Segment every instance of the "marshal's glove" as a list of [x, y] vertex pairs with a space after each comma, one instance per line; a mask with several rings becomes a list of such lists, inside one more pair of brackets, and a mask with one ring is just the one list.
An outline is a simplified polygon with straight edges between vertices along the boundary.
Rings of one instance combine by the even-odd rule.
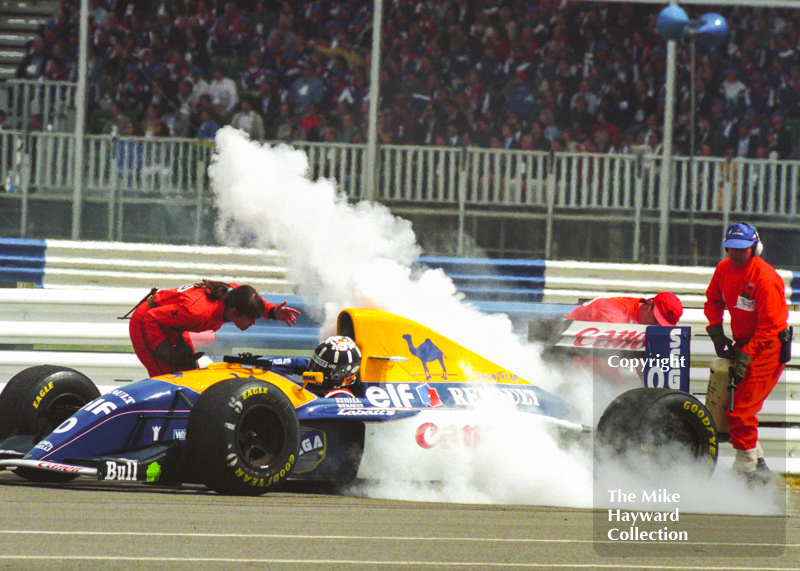
[[747, 368], [753, 357], [750, 355], [742, 351], [736, 350], [734, 356], [734, 365], [728, 369], [734, 384], [738, 386], [741, 382], [746, 374]]
[[201, 352], [195, 353], [183, 337], [179, 337], [174, 348], [171, 344], [169, 340], [165, 340], [153, 350], [152, 355], [155, 357], [168, 362], [181, 370], [192, 370], [197, 368], [197, 360], [205, 354]]
[[718, 357], [725, 359], [734, 359], [733, 341], [724, 334], [722, 323], [717, 324], [708, 326], [706, 330], [714, 345], [715, 351]]

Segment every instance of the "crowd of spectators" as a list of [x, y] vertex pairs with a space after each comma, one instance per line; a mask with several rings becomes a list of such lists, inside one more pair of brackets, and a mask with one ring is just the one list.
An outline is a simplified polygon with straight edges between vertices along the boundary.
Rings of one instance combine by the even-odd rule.
[[[655, 30], [658, 6], [637, 3], [512, 0], [385, 0], [380, 71], [379, 142], [386, 144], [464, 146], [554, 151], [628, 152], [638, 147], [658, 151], [661, 145], [665, 95], [666, 42]], [[297, 140], [357, 143], [366, 141], [372, 30], [372, 0], [227, 0], [155, 0], [130, 3], [112, 0], [91, 0], [89, 39], [90, 116], [95, 131], [120, 134], [212, 138], [221, 125], [232, 124], [259, 140]], [[797, 158], [798, 146], [789, 126], [800, 119], [800, 10], [764, 6], [715, 9], [726, 17], [730, 33], [724, 43], [710, 52], [699, 51], [692, 62], [688, 44], [679, 41], [674, 134], [675, 153], [697, 155]], [[78, 0], [64, 0], [32, 42], [17, 77], [75, 81], [78, 52]], [[691, 99], [695, 92], [696, 137], [690, 137]], [[699, 17], [700, 10], [689, 7], [689, 17]], [[694, 65], [695, 89], [689, 89]]]

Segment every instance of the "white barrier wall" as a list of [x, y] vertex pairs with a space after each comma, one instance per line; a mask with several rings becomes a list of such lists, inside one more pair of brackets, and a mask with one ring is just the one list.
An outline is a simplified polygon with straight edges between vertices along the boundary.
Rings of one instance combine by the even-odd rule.
[[[82, 371], [103, 388], [141, 379], [147, 375], [130, 348], [126, 321], [118, 320], [153, 286], [170, 287], [207, 278], [254, 284], [264, 294], [284, 294], [292, 291], [292, 284], [286, 280], [278, 253], [240, 249], [48, 241], [47, 265], [43, 288], [0, 288], [0, 385], [24, 368], [39, 364], [58, 364]], [[681, 324], [692, 328], [691, 392], [701, 396], [705, 393], [710, 363], [716, 358], [705, 330], [706, 322], [700, 306], [712, 269], [638, 265], [590, 264], [575, 262], [548, 262], [544, 302], [570, 304], [604, 295], [650, 295], [667, 289], [675, 292], [687, 306]], [[778, 460], [791, 472], [800, 473], [800, 342], [793, 345], [793, 358], [760, 416], [762, 422], [776, 425], [761, 429], [762, 443], [769, 459]], [[493, 312], [514, 312], [515, 324], [542, 316], [542, 304], [496, 302], [482, 306]], [[800, 311], [790, 312], [790, 322], [800, 334]], [[787, 299], [791, 296], [790, 279], [787, 275]], [[276, 339], [286, 330], [268, 332]], [[732, 451], [722, 448], [723, 455]]]
[[[78, 289], [40, 288], [36, 289], [0, 289], [0, 339], [4, 340], [5, 350], [0, 350], [0, 385], [24, 368], [40, 364], [56, 364], [74, 368], [86, 374], [99, 386], [106, 389], [145, 378], [147, 373], [132, 352], [128, 335], [128, 322], [116, 319], [141, 299], [142, 289]], [[761, 428], [761, 442], [771, 466], [785, 466], [788, 471], [800, 473], [800, 409], [800, 342], [793, 345], [794, 356], [789, 368], [768, 400], [760, 416], [762, 422], [781, 426]], [[703, 398], [708, 380], [708, 365], [715, 358], [712, 344], [704, 332], [705, 320], [700, 309], [687, 309], [680, 325], [691, 326], [693, 331], [692, 343], [691, 392]], [[270, 328], [272, 336], [279, 338], [284, 329]], [[800, 313], [792, 311], [792, 323], [800, 323]], [[730, 446], [720, 449], [723, 456], [731, 456]]]

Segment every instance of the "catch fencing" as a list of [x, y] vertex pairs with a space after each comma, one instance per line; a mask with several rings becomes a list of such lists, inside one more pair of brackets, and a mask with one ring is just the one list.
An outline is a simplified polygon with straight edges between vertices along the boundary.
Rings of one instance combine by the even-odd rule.
[[[293, 295], [293, 286], [283, 273], [279, 254], [246, 249], [196, 249], [189, 247], [48, 241], [42, 245], [42, 279], [38, 287], [0, 287], [0, 384], [22, 369], [37, 364], [58, 364], [82, 371], [104, 388], [145, 378], [146, 373], [130, 348], [126, 321], [116, 319], [129, 311], [152, 286], [170, 287], [207, 277], [256, 284], [271, 302], [289, 301], [289, 305], [301, 308], [304, 316], [295, 328], [263, 320], [245, 333], [225, 324], [211, 344], [197, 348], [215, 356], [245, 351], [274, 355], [306, 353], [319, 342], [318, 302]], [[440, 267], [462, 288], [467, 302], [488, 313], [507, 313], [521, 336], [527, 336], [529, 325], [559, 319], [581, 301], [602, 295], [651, 295], [668, 288], [676, 292], [687, 307], [680, 325], [692, 327], [690, 391], [702, 397], [706, 390], [710, 363], [715, 359], [713, 347], [705, 332], [706, 323], [701, 307], [702, 294], [712, 269], [652, 266], [625, 267], [626, 275], [616, 265], [519, 261], [485, 260], [457, 259], [424, 258], [419, 261], [429, 267]], [[800, 343], [793, 343], [793, 358], [762, 411], [760, 439], [773, 466], [785, 466], [789, 472], [800, 473]], [[533, 279], [542, 292], [540, 301], [511, 296], [501, 300], [502, 276], [506, 275], [506, 292], [512, 292], [520, 280]], [[0, 281], [16, 274], [13, 265], [23, 263], [0, 246]], [[796, 304], [798, 297], [792, 272], [784, 273], [788, 302]], [[793, 304], [789, 322], [800, 332], [800, 313]], [[492, 282], [496, 292], [481, 299], [480, 290]], [[667, 274], [676, 281], [674, 289], [663, 279]], [[529, 275], [537, 265], [542, 279]], [[730, 447], [722, 447], [722, 454], [731, 455]], [[516, 267], [516, 276], [507, 268]], [[264, 269], [258, 282], [259, 268]]]

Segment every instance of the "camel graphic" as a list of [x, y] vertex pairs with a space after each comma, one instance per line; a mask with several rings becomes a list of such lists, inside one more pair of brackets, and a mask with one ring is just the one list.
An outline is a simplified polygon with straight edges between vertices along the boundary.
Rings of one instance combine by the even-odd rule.
[[428, 338], [417, 347], [415, 348], [412, 343], [411, 335], [407, 334], [402, 336], [406, 341], [409, 347], [411, 354], [417, 357], [421, 360], [427, 379], [431, 379], [431, 374], [428, 369], [427, 363], [435, 361], [439, 362], [442, 368], [442, 378], [447, 379], [447, 374], [443, 359], [444, 357], [442, 351]]

